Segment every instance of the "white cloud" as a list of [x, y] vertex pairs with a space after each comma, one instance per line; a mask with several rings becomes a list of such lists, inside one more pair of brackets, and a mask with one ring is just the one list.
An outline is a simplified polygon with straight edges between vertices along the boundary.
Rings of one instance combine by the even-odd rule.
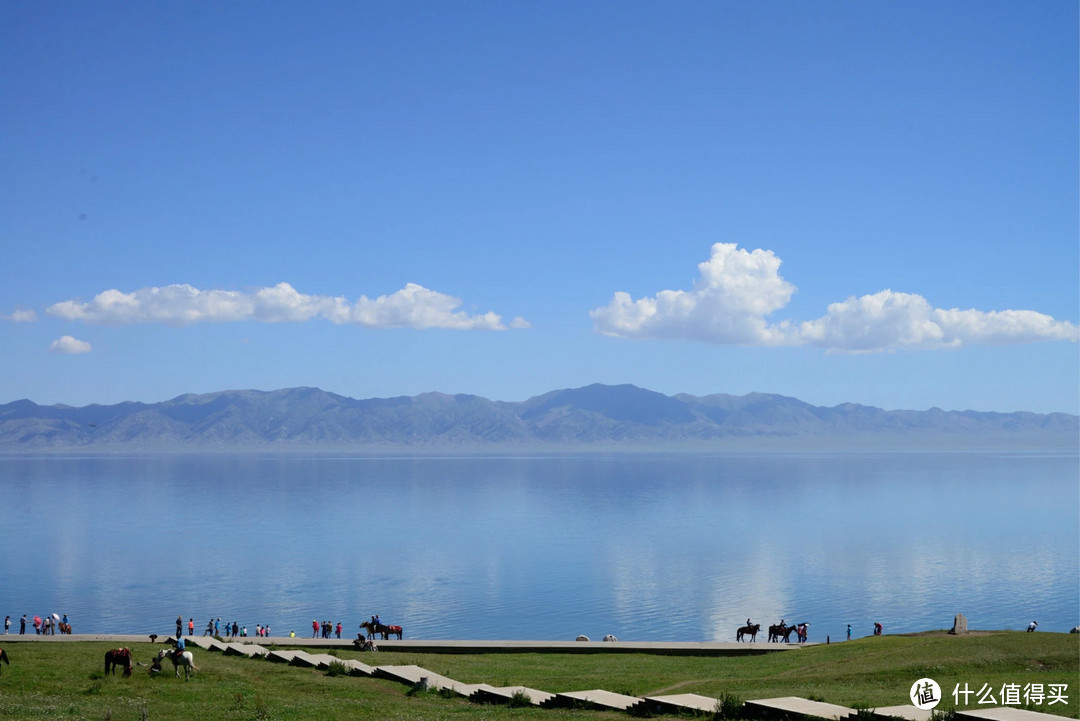
[[51, 343], [49, 348], [51, 352], [65, 354], [81, 354], [91, 352], [92, 348], [90, 343], [76, 339], [68, 334]]
[[490, 312], [473, 316], [459, 309], [462, 300], [410, 283], [395, 293], [371, 299], [363, 295], [353, 304], [343, 297], [305, 295], [284, 282], [272, 287], [260, 288], [248, 293], [223, 290], [201, 290], [185, 284], [145, 288], [129, 293], [113, 290], [104, 290], [87, 303], [70, 300], [56, 303], [45, 310], [50, 315], [94, 324], [159, 323], [178, 326], [202, 322], [254, 321], [271, 323], [300, 322], [321, 318], [337, 324], [354, 324], [372, 328], [388, 328], [392, 327], [502, 330], [506, 328], [499, 315]]
[[757, 249], [752, 252], [738, 249], [735, 244], [718, 243], [713, 246], [710, 259], [698, 265], [700, 276], [690, 291], [664, 289], [654, 296], [633, 300], [627, 292], [616, 292], [608, 305], [590, 312], [597, 330], [606, 334], [640, 338], [649, 337], [691, 339], [723, 344], [780, 345], [786, 341], [786, 329], [781, 326], [769, 326], [764, 317], [788, 304], [795, 288], [779, 275], [780, 260], [770, 251]]
[[874, 294], [830, 304], [824, 317], [801, 324], [798, 335], [804, 342], [834, 351], [863, 352], [898, 349], [935, 349], [977, 344], [1017, 344], [1051, 340], [1078, 340], [1078, 330], [1076, 326], [1037, 312], [1012, 310], [984, 312], [976, 310], [936, 309], [922, 296], [885, 290]]
[[768, 323], [768, 316], [787, 305], [796, 288], [779, 276], [780, 259], [768, 250], [743, 251], [734, 244], [714, 244], [709, 261], [699, 264], [700, 276], [691, 290], [665, 290], [634, 301], [628, 293], [616, 292], [608, 305], [591, 311], [597, 332], [633, 338], [663, 338], [758, 346], [811, 345], [835, 352], [877, 352], [901, 349], [934, 349], [976, 344], [1014, 344], [1053, 340], [1079, 340], [1080, 330], [1074, 325], [1031, 310], [989, 311], [936, 309], [923, 296], [887, 290], [829, 305], [825, 316], [801, 323]]
[[35, 322], [37, 319], [37, 313], [31, 309], [17, 309], [10, 315], [0, 315], [0, 320], [5, 320], [13, 322]]

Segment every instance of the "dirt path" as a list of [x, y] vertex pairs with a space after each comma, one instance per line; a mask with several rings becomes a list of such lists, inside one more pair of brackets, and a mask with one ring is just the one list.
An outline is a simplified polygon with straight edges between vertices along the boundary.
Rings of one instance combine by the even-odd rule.
[[684, 681], [665, 688], [659, 689], [643, 694], [643, 696], [655, 696], [668, 694], [686, 686], [705, 682], [710, 679], [697, 679]]

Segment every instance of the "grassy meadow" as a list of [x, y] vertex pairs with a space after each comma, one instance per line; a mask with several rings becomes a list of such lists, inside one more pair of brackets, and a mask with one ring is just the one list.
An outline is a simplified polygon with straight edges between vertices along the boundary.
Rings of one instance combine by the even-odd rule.
[[[972, 634], [960, 637], [934, 633], [875, 637], [758, 656], [736, 657], [686, 657], [643, 654], [437, 654], [335, 651], [340, 658], [357, 658], [370, 665], [414, 664], [465, 683], [486, 683], [497, 686], [522, 685], [554, 693], [599, 688], [636, 696], [691, 693], [718, 698], [726, 694], [744, 699], [799, 696], [852, 707], [869, 708], [909, 703], [908, 692], [913, 682], [927, 676], [938, 682], [945, 697], [938, 710], [954, 708], [952, 689], [958, 684], [977, 692], [987, 684], [998, 698], [1003, 685], [1066, 684], [1067, 703], [1028, 705], [1029, 709], [1080, 719], [1080, 635], [1010, 632]], [[173, 677], [171, 663], [165, 662], [166, 674], [150, 677], [140, 665], [131, 678], [103, 675], [103, 654], [115, 644], [96, 642], [18, 642], [4, 644], [12, 663], [0, 668], [0, 719], [178, 720], [183, 719], [437, 719], [627, 719], [627, 713], [479, 705], [433, 692], [413, 693], [408, 686], [389, 680], [347, 676], [193, 649], [198, 671], [189, 682]], [[133, 645], [134, 660], [148, 664], [160, 645]], [[978, 704], [974, 693], [967, 707], [994, 708]]]

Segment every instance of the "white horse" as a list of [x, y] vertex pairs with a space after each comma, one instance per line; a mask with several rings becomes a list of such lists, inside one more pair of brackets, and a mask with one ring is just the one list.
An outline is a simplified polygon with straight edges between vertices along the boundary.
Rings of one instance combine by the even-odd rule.
[[177, 657], [170, 649], [161, 649], [156, 658], [159, 663], [165, 658], [169, 658], [174, 663], [175, 674], [179, 679], [180, 673], [180, 667], [184, 667], [185, 676], [185, 680], [188, 680], [191, 672], [198, 670], [193, 661], [193, 656], [191, 652], [185, 651]]

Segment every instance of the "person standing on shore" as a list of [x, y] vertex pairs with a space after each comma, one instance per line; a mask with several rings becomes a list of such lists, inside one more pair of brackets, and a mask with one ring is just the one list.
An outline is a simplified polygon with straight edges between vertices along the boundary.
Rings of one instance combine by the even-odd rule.
[[847, 624], [847, 640], [850, 641], [851, 639], [851, 624]]
[[8, 636], [10, 626], [11, 624], [10, 617], [9, 615], [5, 617], [4, 634]]
[[182, 629], [183, 627], [182, 616], [178, 615], [176, 622], [176, 635], [178, 639], [182, 636]]
[[193, 618], [189, 618], [188, 627], [189, 636], [193, 636], [194, 630], [194, 625]]
[[20, 635], [25, 635], [25, 632], [27, 620], [25, 613], [21, 618], [20, 625]]

